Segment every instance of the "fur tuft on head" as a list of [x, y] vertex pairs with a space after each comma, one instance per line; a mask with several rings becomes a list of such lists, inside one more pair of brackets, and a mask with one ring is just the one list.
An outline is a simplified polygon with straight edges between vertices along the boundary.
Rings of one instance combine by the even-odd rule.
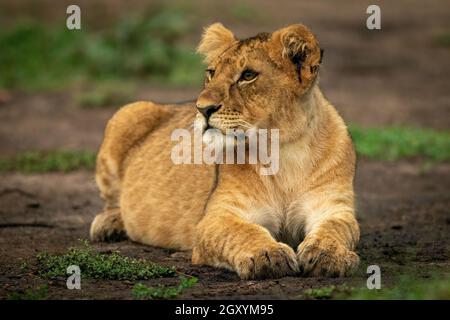
[[215, 59], [230, 46], [237, 42], [233, 34], [230, 30], [226, 28], [220, 23], [215, 23], [205, 28], [205, 29], [198, 47], [197, 52], [203, 55], [206, 63], [208, 64]]

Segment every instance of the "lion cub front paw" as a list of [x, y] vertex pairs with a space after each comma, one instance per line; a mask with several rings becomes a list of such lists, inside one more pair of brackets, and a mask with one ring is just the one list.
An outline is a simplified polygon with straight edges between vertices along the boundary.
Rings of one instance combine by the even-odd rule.
[[331, 239], [321, 239], [313, 238], [309, 239], [307, 238], [299, 245], [297, 254], [298, 258], [300, 271], [305, 275], [310, 276], [340, 277], [349, 275], [359, 264], [359, 257], [355, 252], [351, 251], [344, 246]]
[[252, 279], [279, 278], [288, 275], [293, 275], [298, 272], [298, 266], [296, 254], [292, 248], [285, 244], [281, 243], [277, 243], [263, 248], [256, 248], [251, 252], [241, 253], [236, 259], [234, 269], [242, 279]]

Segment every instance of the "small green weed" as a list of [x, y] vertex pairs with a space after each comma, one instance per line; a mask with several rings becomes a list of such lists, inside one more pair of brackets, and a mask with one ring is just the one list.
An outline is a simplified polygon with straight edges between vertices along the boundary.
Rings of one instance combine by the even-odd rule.
[[333, 293], [336, 289], [336, 287], [334, 286], [330, 286], [328, 287], [318, 288], [314, 288], [308, 289], [303, 292], [303, 295], [308, 298], [319, 299], [329, 299], [331, 298]]
[[303, 296], [306, 298], [313, 299], [331, 299], [338, 295], [342, 295], [344, 293], [348, 293], [352, 292], [353, 288], [347, 287], [344, 283], [344, 285], [337, 286], [333, 285], [327, 287], [315, 288], [308, 289], [303, 292]]
[[23, 273], [27, 272], [29, 268], [28, 263], [25, 261], [23, 261], [20, 266], [20, 271]]
[[180, 284], [176, 287], [168, 287], [161, 285], [157, 287], [149, 287], [141, 283], [135, 285], [132, 290], [132, 295], [134, 299], [169, 299], [174, 298], [181, 294], [185, 290], [195, 285], [198, 281], [198, 279], [194, 277], [189, 278], [181, 278]]
[[9, 300], [43, 300], [47, 299], [48, 293], [48, 287], [47, 285], [43, 285], [35, 289], [26, 289], [25, 291], [19, 290], [13, 292], [8, 295], [7, 298]]

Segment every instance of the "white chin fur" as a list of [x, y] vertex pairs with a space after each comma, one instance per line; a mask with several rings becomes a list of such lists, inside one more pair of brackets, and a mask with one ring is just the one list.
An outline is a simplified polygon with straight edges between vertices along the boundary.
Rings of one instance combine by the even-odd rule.
[[202, 142], [206, 145], [214, 144], [216, 148], [219, 147], [219, 148], [223, 147], [225, 137], [221, 132], [220, 130], [216, 129], [209, 129], [204, 132], [204, 133], [202, 137]]
[[203, 133], [207, 126], [206, 120], [201, 114], [197, 114], [196, 118], [194, 121], [194, 130], [199, 132]]

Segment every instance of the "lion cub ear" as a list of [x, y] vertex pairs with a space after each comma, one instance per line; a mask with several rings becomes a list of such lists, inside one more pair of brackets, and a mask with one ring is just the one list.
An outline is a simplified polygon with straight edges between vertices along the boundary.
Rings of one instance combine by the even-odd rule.
[[274, 32], [272, 36], [272, 40], [278, 50], [274, 50], [279, 54], [281, 54], [283, 58], [288, 58], [295, 66], [298, 73], [299, 81], [312, 80], [316, 77], [321, 61], [323, 51], [320, 49], [319, 44], [312, 32], [305, 26], [300, 24], [295, 24]]
[[226, 28], [220, 23], [215, 23], [205, 28], [202, 38], [198, 47], [197, 52], [204, 55], [204, 59], [207, 64], [211, 62], [216, 58], [224, 51], [229, 47], [236, 42], [236, 40], [233, 34], [230, 30]]

